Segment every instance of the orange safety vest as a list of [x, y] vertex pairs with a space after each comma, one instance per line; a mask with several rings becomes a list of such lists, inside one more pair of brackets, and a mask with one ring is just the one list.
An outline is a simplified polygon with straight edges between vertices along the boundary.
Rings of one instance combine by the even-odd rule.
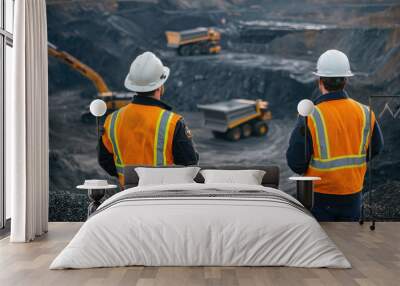
[[313, 147], [313, 153], [306, 176], [314, 176], [321, 177], [322, 181], [315, 181], [315, 192], [326, 194], [345, 195], [352, 194], [362, 191], [364, 179], [367, 167], [366, 161], [368, 148], [375, 121], [375, 115], [368, 107], [351, 99], [341, 99], [339, 100], [326, 101], [316, 105], [313, 114], [307, 117], [307, 123], [311, 134]]
[[180, 120], [181, 116], [157, 106], [143, 105], [132, 103], [114, 112], [107, 117], [104, 125], [105, 131], [102, 140], [108, 151], [114, 155], [114, 161], [118, 174], [121, 185], [124, 185], [124, 166], [129, 165], [147, 165], [152, 166], [173, 165], [173, 140], [176, 124]]

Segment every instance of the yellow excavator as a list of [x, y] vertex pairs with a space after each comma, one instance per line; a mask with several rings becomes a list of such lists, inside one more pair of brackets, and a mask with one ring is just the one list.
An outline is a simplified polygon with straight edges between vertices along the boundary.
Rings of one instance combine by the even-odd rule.
[[[97, 97], [98, 98], [106, 102], [107, 108], [107, 114], [108, 114], [130, 103], [132, 98], [135, 94], [134, 92], [115, 92], [110, 90], [102, 77], [95, 71], [90, 67], [80, 61], [68, 53], [59, 49], [54, 45], [48, 42], [48, 54], [62, 61], [81, 74], [87, 78], [92, 81], [98, 92]], [[92, 119], [90, 113], [86, 112], [82, 114], [82, 121], [91, 121]]]

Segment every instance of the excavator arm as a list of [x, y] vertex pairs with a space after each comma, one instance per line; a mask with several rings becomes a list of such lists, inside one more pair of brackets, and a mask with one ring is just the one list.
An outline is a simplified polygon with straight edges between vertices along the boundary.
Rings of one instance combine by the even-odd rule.
[[112, 96], [112, 93], [103, 79], [98, 73], [88, 66], [68, 53], [64, 51], [59, 50], [54, 44], [48, 43], [48, 55], [52, 56], [61, 60], [72, 68], [80, 73], [87, 78], [90, 79], [95, 86], [98, 92], [101, 97]]
[[[98, 73], [88, 66], [79, 60], [68, 53], [59, 49], [54, 45], [48, 42], [48, 53], [49, 55], [59, 59], [66, 64], [87, 78], [90, 79], [95, 86], [98, 92], [97, 98], [98, 98], [106, 102], [107, 108], [107, 114], [112, 113], [112, 112], [125, 106], [130, 103], [135, 93], [131, 92], [114, 92], [109, 89], [107, 85], [103, 79]], [[82, 121], [86, 122], [90, 122], [93, 120], [93, 116], [89, 112], [84, 112], [81, 117]]]

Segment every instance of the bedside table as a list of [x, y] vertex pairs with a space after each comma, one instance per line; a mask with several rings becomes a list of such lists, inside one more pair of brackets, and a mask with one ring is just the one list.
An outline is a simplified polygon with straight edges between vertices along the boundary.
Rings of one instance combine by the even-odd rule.
[[106, 189], [113, 189], [117, 188], [117, 186], [108, 184], [107, 181], [103, 180], [85, 180], [85, 183], [76, 187], [77, 189], [86, 190], [87, 190], [88, 194], [88, 196], [91, 202], [88, 207], [88, 211], [87, 216], [88, 217], [94, 212], [95, 212], [100, 205], [101, 204], [100, 200], [104, 197]]
[[314, 202], [314, 181], [321, 180], [321, 178], [319, 177], [313, 177], [299, 176], [297, 177], [290, 177], [289, 180], [296, 181], [297, 185], [296, 196], [297, 194], [297, 199], [309, 210], [311, 210], [313, 206]]

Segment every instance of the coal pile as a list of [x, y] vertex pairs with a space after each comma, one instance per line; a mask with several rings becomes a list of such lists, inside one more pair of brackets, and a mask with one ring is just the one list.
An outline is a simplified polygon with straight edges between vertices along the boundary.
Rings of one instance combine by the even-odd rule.
[[[366, 104], [370, 94], [400, 94], [400, 8], [392, 1], [345, 1], [283, 1], [253, 0], [225, 1], [219, 0], [197, 1], [170, 0], [166, 1], [78, 1], [66, 2], [49, 0], [47, 4], [49, 41], [89, 65], [101, 75], [112, 90], [122, 91], [124, 79], [133, 58], [145, 50], [152, 50], [172, 69], [164, 100], [184, 114], [193, 131], [202, 164], [275, 164], [281, 167], [281, 189], [293, 194], [294, 186], [286, 179], [292, 174], [286, 165], [285, 156], [289, 135], [296, 118], [296, 106], [299, 99], [316, 97], [317, 93], [311, 72], [320, 53], [331, 48], [340, 49], [349, 55], [353, 69], [359, 74], [349, 82], [348, 91], [352, 97]], [[97, 93], [92, 83], [56, 59], [49, 58], [50, 156], [50, 221], [85, 220], [88, 201], [85, 193], [74, 188], [85, 180], [92, 178], [109, 178], [98, 165], [96, 159], [96, 132], [94, 124], [82, 124], [80, 117]], [[212, 138], [210, 132], [202, 128], [201, 115], [196, 108], [197, 104], [210, 103], [233, 98], [263, 99], [269, 101], [274, 118], [267, 138], [250, 138], [237, 143], [222, 141]], [[400, 182], [397, 175], [400, 165], [400, 155], [395, 152], [399, 145], [400, 123], [400, 119], [391, 123], [390, 132], [384, 136], [389, 147], [374, 165], [374, 183], [374, 195], [378, 216], [400, 218]], [[164, 31], [195, 28], [200, 26], [213, 26], [222, 32], [222, 53], [214, 56], [178, 57], [175, 51], [166, 47]]]

